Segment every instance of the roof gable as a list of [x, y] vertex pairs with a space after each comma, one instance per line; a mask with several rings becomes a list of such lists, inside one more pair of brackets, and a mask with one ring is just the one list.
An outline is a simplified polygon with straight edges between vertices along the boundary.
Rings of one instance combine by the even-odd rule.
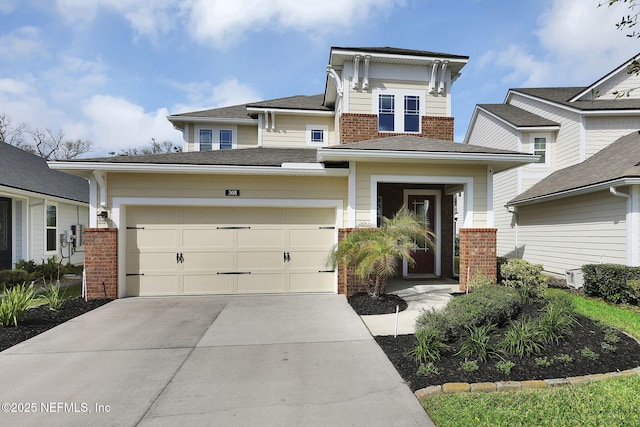
[[0, 185], [43, 195], [87, 203], [89, 202], [89, 186], [87, 181], [83, 178], [50, 169], [45, 159], [5, 143], [0, 143]]
[[[587, 87], [582, 91], [574, 96], [570, 101], [587, 100], [597, 97], [607, 99], [615, 99], [618, 93], [624, 93], [630, 88], [639, 87], [640, 79], [637, 68], [639, 64], [636, 59], [639, 55], [635, 55], [616, 68]], [[636, 93], [632, 97], [640, 97], [640, 94]]]

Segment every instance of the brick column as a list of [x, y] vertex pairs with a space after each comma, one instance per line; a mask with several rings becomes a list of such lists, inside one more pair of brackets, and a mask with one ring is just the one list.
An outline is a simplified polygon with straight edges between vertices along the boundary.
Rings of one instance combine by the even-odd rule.
[[496, 237], [497, 229], [493, 228], [462, 228], [460, 231], [460, 278], [459, 282], [461, 291], [465, 291], [467, 282], [471, 278], [479, 274], [491, 277], [496, 281], [497, 273], [496, 242]]
[[88, 299], [101, 299], [106, 298], [113, 299], [117, 298], [117, 228], [84, 228], [85, 261], [86, 289]]

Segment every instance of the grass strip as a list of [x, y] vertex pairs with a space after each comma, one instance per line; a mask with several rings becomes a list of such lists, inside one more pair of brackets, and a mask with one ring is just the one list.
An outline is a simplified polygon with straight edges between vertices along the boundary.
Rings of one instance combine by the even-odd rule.
[[494, 393], [466, 393], [434, 396], [423, 400], [422, 404], [429, 415], [438, 427], [475, 426], [507, 426], [511, 427], [524, 426], [584, 427], [595, 426], [640, 426], [640, 396], [637, 392], [640, 387], [640, 377], [633, 376], [600, 381], [569, 387], [550, 388], [541, 390], [528, 390]]

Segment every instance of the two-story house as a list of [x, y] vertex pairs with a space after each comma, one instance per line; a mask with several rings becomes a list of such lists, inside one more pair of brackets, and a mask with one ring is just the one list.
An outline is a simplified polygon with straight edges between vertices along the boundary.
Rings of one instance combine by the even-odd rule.
[[527, 152], [538, 156], [537, 162], [494, 175], [494, 190], [495, 224], [498, 229], [498, 255], [523, 258], [531, 262], [543, 264], [546, 271], [562, 275], [587, 263], [613, 263], [639, 265], [639, 207], [640, 117], [640, 79], [637, 72], [629, 68], [634, 60], [629, 60], [589, 86], [516, 89], [509, 90], [503, 104], [480, 104], [476, 106], [464, 143]]
[[[225, 293], [331, 292], [352, 293], [346, 274], [328, 269], [325, 263], [331, 248], [354, 227], [377, 225], [382, 216], [390, 217], [404, 205], [419, 214], [437, 236], [435, 250], [425, 247], [416, 256], [420, 261], [414, 266], [403, 265], [402, 276], [414, 278], [452, 277], [454, 259], [453, 194], [465, 191], [462, 244], [466, 248], [461, 261], [466, 275], [495, 270], [495, 234], [491, 193], [493, 174], [534, 160], [531, 155], [514, 151], [453, 143], [452, 87], [468, 60], [466, 56], [392, 48], [354, 48], [332, 47], [330, 51], [324, 93], [311, 96], [295, 96], [168, 116], [168, 120], [184, 133], [184, 152], [149, 156], [126, 156], [51, 163], [52, 167], [87, 177], [91, 184], [91, 229], [86, 232], [88, 294], [120, 296]], [[116, 271], [112, 278], [99, 273], [103, 271]], [[91, 251], [100, 246], [99, 258]]]

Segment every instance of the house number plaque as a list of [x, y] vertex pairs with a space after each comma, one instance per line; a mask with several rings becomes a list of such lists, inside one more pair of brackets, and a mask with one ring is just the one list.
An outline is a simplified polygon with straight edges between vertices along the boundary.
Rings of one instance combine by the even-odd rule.
[[232, 197], [236, 197], [240, 196], [240, 190], [238, 189], [226, 189], [225, 192], [225, 196]]

